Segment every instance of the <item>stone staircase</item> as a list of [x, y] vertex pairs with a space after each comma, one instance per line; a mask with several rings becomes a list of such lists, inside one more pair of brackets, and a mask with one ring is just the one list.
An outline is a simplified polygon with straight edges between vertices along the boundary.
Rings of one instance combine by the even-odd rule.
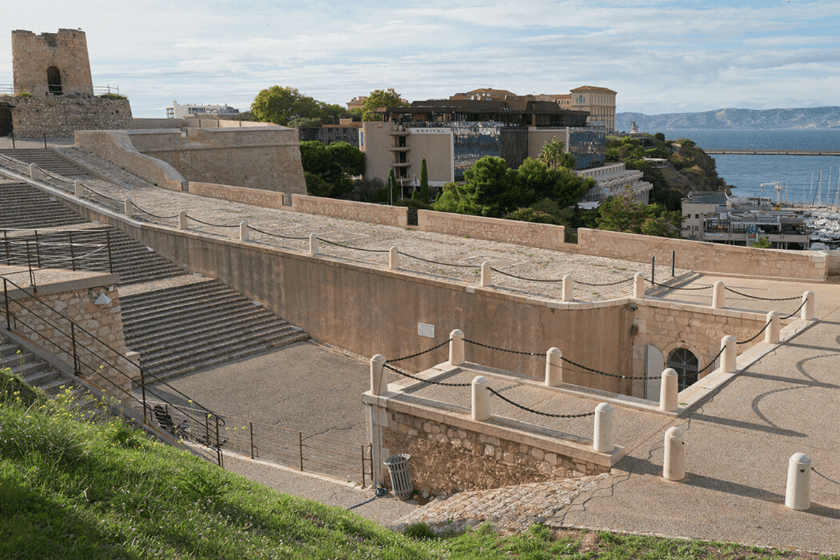
[[0, 154], [17, 160], [26, 164], [30, 164], [35, 163], [40, 169], [70, 178], [75, 178], [88, 175], [88, 171], [57, 154], [54, 150], [46, 149], [0, 149]]
[[19, 345], [0, 332], [0, 369], [10, 368], [13, 373], [17, 373], [29, 384], [44, 390], [47, 394], [54, 395], [58, 393], [62, 387], [72, 387], [73, 381], [67, 379], [57, 370], [20, 347]]
[[[66, 226], [80, 226], [72, 228], [73, 247], [83, 249], [92, 244], [105, 244], [110, 236], [112, 271], [120, 275], [120, 301], [127, 348], [141, 353], [141, 364], [148, 373], [161, 379], [177, 376], [309, 338], [307, 334], [216, 280], [197, 278], [118, 230], [86, 222], [55, 199], [24, 183], [0, 183], [0, 228], [38, 228], [42, 266], [71, 267], [67, 263], [70, 235]], [[76, 260], [76, 269], [108, 272], [107, 259], [94, 261]], [[13, 239], [35, 241], [34, 232], [11, 232]]]

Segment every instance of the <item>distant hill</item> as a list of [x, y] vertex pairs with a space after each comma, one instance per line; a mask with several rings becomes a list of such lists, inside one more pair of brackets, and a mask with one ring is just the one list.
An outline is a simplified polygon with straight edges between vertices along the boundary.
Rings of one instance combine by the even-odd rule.
[[728, 108], [698, 113], [676, 113], [656, 115], [648, 115], [640, 113], [616, 113], [616, 130], [630, 132], [631, 122], [635, 120], [640, 132], [656, 132], [671, 129], [797, 129], [814, 128], [819, 129], [836, 128], [840, 129], [840, 107], [833, 106], [829, 107], [758, 110]]

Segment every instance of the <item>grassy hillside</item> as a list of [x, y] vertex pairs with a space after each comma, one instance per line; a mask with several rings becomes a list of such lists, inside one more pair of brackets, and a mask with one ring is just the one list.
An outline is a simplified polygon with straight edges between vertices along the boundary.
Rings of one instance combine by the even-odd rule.
[[344, 510], [286, 496], [221, 469], [201, 459], [156, 442], [107, 413], [101, 404], [81, 401], [66, 393], [53, 402], [6, 371], [0, 371], [0, 558], [5, 559], [269, 559], [282, 558], [480, 559], [525, 558], [735, 558], [784, 556], [788, 554], [733, 545], [573, 531], [557, 534], [538, 524], [527, 533], [503, 538], [486, 526], [459, 536], [438, 538], [423, 524], [407, 528], [406, 535], [392, 532]]

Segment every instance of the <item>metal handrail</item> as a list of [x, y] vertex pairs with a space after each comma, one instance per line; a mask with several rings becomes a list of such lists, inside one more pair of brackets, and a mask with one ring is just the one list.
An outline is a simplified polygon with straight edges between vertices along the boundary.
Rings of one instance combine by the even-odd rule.
[[[22, 92], [27, 92], [36, 97], [42, 96], [38, 92], [46, 92], [54, 96], [56, 93], [49, 91], [57, 86], [55, 85], [41, 83], [35, 84], [17, 84], [0, 84], [0, 95], [8, 95], [15, 96]], [[86, 86], [60, 84], [60, 94], [89, 94], [94, 95], [115, 94], [119, 95], [119, 87], [107, 85], [105, 86], [97, 85]]]

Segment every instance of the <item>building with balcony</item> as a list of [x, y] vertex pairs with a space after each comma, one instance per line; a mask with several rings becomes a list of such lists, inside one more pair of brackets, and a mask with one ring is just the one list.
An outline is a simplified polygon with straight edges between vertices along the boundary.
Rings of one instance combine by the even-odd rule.
[[189, 104], [183, 105], [179, 105], [177, 101], [173, 101], [173, 105], [166, 108], [166, 118], [173, 119], [179, 119], [191, 117], [198, 117], [206, 115], [225, 115], [238, 114], [240, 110], [226, 105], [193, 105]]
[[597, 184], [584, 195], [583, 202], [589, 207], [596, 207], [610, 196], [624, 194], [629, 190], [632, 201], [649, 205], [649, 193], [653, 186], [650, 182], [642, 181], [643, 173], [637, 170], [627, 170], [624, 163], [611, 163], [600, 167], [576, 171], [578, 175], [584, 178], [592, 178]]

